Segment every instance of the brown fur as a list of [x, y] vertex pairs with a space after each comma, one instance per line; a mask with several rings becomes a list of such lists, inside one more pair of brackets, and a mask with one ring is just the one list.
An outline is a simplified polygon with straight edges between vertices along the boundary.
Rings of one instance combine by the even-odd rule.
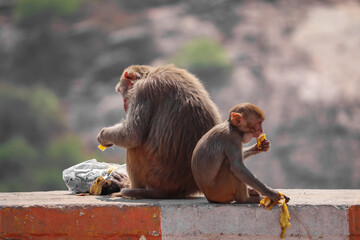
[[267, 139], [263, 144], [264, 146], [263, 150], [257, 150], [256, 144], [246, 149], [243, 153], [242, 148], [243, 143], [250, 141], [252, 137], [258, 137], [262, 131], [261, 125], [264, 118], [263, 112], [253, 104], [245, 103], [233, 107], [230, 112], [229, 120], [215, 126], [200, 139], [194, 150], [192, 158], [192, 169], [194, 177], [199, 187], [210, 202], [226, 203], [234, 201], [240, 203], [246, 203], [259, 202], [260, 198], [259, 194], [254, 194], [254, 190], [249, 194], [247, 185], [251, 187], [261, 194], [269, 197], [275, 201], [281, 198], [278, 193], [261, 182], [246, 168], [243, 162], [244, 159], [260, 152], [267, 151], [270, 147], [270, 143]]
[[[171, 65], [161, 67], [155, 68], [147, 66], [131, 66], [125, 70], [116, 89], [121, 92], [128, 106], [128, 114], [126, 120], [119, 124], [102, 130], [98, 137], [99, 142], [106, 146], [115, 145], [127, 148], [127, 169], [131, 183], [131, 189], [124, 189], [121, 193], [125, 197], [146, 198], [174, 198], [185, 197], [199, 190], [195, 182], [191, 170], [191, 155], [196, 144], [203, 134], [221, 121], [217, 108], [210, 98], [206, 90], [197, 78], [185, 70], [177, 68]], [[137, 79], [130, 81], [125, 79], [125, 73], [131, 74], [131, 78], [135, 75]]]

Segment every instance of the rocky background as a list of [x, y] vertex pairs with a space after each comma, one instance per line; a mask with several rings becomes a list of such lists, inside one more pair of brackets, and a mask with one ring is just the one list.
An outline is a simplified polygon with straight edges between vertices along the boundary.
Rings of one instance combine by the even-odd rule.
[[135, 1], [121, 0], [0, 0], [0, 191], [21, 191], [66, 189], [61, 177], [62, 170], [75, 164], [93, 158], [102, 161], [124, 163], [125, 151], [119, 148], [109, 149], [104, 152], [97, 150], [96, 135], [101, 128], [118, 122], [125, 117], [121, 96], [113, 90], [124, 68], [133, 64], [146, 64], [156, 66], [169, 63], [185, 68], [199, 77], [220, 109], [224, 120], [231, 106], [246, 101], [259, 105], [266, 114], [264, 129], [272, 144], [270, 152], [247, 160], [247, 166], [262, 180], [273, 188], [360, 188], [360, 1], [261, 0], [256, 1], [224, 0], [139, 0]]

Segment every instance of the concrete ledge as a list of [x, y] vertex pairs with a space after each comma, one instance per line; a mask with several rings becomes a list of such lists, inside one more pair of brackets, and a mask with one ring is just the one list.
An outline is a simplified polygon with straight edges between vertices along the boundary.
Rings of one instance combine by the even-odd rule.
[[[279, 222], [280, 211], [278, 206], [269, 211], [262, 208], [255, 204], [210, 204], [203, 198], [176, 200], [132, 200], [102, 196], [89, 196], [81, 197], [73, 195], [66, 191], [52, 191], [50, 192], [0, 193], [0, 239], [139, 239], [143, 240], [160, 239], [278, 239], [281, 232]], [[285, 239], [343, 239], [360, 240], [360, 190], [296, 190], [282, 189], [281, 191], [292, 199], [288, 204], [292, 227], [286, 231]]]

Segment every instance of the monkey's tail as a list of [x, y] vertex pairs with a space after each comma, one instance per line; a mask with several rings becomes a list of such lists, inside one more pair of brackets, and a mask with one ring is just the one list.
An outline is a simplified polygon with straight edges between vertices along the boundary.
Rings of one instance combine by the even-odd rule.
[[120, 193], [114, 194], [113, 195], [113, 196], [129, 198], [134, 199], [175, 199], [186, 198], [186, 194], [181, 194], [171, 191], [166, 191], [157, 189], [153, 189], [133, 188], [123, 188]]

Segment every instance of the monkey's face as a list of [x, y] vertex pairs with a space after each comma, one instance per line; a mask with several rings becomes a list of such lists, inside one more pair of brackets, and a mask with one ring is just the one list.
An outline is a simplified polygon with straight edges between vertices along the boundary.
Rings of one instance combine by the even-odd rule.
[[262, 122], [265, 120], [261, 117], [259, 117], [255, 114], [248, 114], [246, 117], [239, 113], [233, 112], [231, 112], [231, 124], [236, 127], [238, 131], [242, 134], [243, 138], [242, 141], [245, 143], [249, 142], [253, 137], [256, 138], [260, 136], [263, 130], [262, 129]]
[[263, 119], [259, 118], [261, 119], [255, 117], [252, 115], [253, 118], [249, 121], [248, 122], [248, 126], [253, 135], [254, 138], [258, 138], [262, 133], [263, 131], [262, 127]]
[[245, 120], [244, 118], [243, 124], [240, 125], [239, 128], [240, 131], [243, 132], [243, 143], [247, 143], [251, 141], [252, 138], [256, 138], [260, 136], [263, 131], [262, 127], [263, 119], [261, 118], [259, 118], [254, 115], [249, 115]]

